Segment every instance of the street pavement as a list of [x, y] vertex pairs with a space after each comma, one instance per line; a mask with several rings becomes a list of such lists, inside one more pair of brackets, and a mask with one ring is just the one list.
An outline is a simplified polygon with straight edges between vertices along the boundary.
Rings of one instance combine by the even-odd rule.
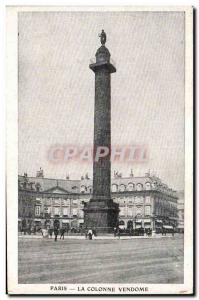
[[108, 238], [104, 239], [96, 239], [92, 240], [69, 238], [55, 242], [54, 239], [29, 238], [19, 237], [19, 283], [39, 284], [40, 283], [74, 283], [165, 283], [183, 283], [183, 236], [177, 236], [173, 237], [159, 238], [150, 238], [112, 239]]

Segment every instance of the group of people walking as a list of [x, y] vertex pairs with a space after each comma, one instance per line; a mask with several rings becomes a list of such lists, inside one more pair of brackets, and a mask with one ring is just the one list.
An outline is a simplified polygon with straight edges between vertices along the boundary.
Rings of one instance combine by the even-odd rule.
[[[32, 232], [35, 235], [37, 231], [38, 232], [42, 233], [43, 238], [54, 238], [55, 243], [56, 242], [59, 235], [59, 239], [64, 239], [65, 234], [73, 233], [72, 229], [69, 229], [69, 227], [65, 227], [59, 228], [58, 224], [53, 224], [53, 226], [48, 225], [44, 225], [44, 227], [36, 228], [36, 226], [33, 226], [29, 228], [28, 226], [21, 228], [20, 232], [24, 232], [24, 236], [26, 234], [30, 234], [31, 236]], [[152, 229], [150, 228], [134, 228], [136, 229], [130, 228], [132, 227], [126, 229], [124, 228], [120, 228], [120, 226], [116, 226], [113, 230], [114, 237], [118, 237], [120, 239], [121, 235], [138, 236], [152, 236]], [[90, 240], [94, 239], [97, 235], [96, 228], [85, 228], [81, 227], [80, 230], [80, 234], [85, 236], [86, 239]], [[174, 228], [167, 230], [167, 228], [162, 227], [162, 228], [159, 233], [163, 235], [161, 236], [166, 236], [169, 232], [173, 237], [175, 232]]]
[[58, 236], [60, 235], [60, 239], [64, 239], [64, 236], [66, 232], [68, 235], [68, 231], [67, 228], [62, 227], [64, 228], [59, 229], [59, 227], [55, 226], [53, 227], [45, 228], [41, 229], [42, 235], [45, 238], [52, 238], [53, 236], [53, 232], [54, 234], [54, 241], [57, 241]]

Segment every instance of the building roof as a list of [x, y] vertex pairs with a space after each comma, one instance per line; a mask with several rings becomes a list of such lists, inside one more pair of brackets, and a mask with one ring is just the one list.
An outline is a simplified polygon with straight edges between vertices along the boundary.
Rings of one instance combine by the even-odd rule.
[[[29, 182], [33, 182], [35, 186], [38, 184], [39, 184], [42, 191], [48, 191], [53, 188], [57, 186], [70, 193], [80, 193], [80, 180], [75, 180], [57, 179], [48, 178], [36, 177], [27, 177]], [[20, 176], [19, 174], [18, 180], [19, 178], [19, 182], [23, 183], [24, 181], [24, 176]]]
[[[58, 187], [62, 189], [63, 193], [74, 193], [81, 194], [83, 186], [85, 189], [84, 193], [90, 193], [90, 187], [91, 189], [93, 184], [92, 179], [71, 180], [69, 179], [56, 179], [40, 177], [28, 177], [27, 175], [23, 176], [19, 175], [18, 177], [19, 183], [19, 187], [24, 190], [24, 182], [26, 182], [26, 185], [25, 189], [36, 190], [39, 185], [39, 191], [48, 192], [54, 190]], [[148, 182], [151, 185], [148, 189], [156, 190], [167, 194], [170, 196], [177, 198], [176, 192], [170, 188], [165, 184], [159, 178], [155, 176], [151, 176], [147, 173], [145, 176], [139, 177], [133, 177], [135, 176], [127, 177], [116, 177], [112, 178], [111, 182], [112, 186], [116, 185], [118, 188], [118, 192], [120, 187], [125, 186], [125, 190], [128, 191], [128, 185], [131, 184], [136, 188], [140, 183], [144, 191]]]

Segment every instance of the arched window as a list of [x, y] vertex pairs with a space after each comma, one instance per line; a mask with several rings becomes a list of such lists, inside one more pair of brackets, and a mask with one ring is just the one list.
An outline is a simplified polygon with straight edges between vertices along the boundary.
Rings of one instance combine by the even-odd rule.
[[120, 220], [119, 223], [119, 225], [125, 225], [125, 222], [122, 220]]
[[128, 183], [128, 191], [133, 191], [134, 189], [134, 184], [132, 183]]
[[132, 228], [133, 226], [133, 221], [131, 220], [130, 219], [127, 223], [127, 228]]

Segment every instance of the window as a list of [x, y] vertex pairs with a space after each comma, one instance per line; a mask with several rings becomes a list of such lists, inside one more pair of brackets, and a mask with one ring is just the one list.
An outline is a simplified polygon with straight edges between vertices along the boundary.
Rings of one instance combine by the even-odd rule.
[[134, 184], [133, 183], [129, 183], [128, 186], [128, 191], [133, 191], [134, 189]]
[[145, 185], [146, 190], [150, 190], [151, 189], [151, 185], [148, 181]]
[[126, 203], [131, 204], [131, 206], [134, 202], [134, 197], [129, 197], [127, 198], [126, 199]]
[[51, 199], [46, 199], [45, 203], [46, 201], [46, 205], [51, 205]]
[[120, 207], [120, 210], [119, 214], [120, 216], [124, 216], [125, 214], [125, 207]]
[[157, 186], [157, 182], [153, 182], [152, 185], [153, 188], [156, 188]]
[[146, 196], [145, 198], [145, 202], [146, 204], [150, 204], [150, 196]]
[[59, 207], [55, 207], [54, 210], [54, 215], [59, 215], [60, 213], [60, 208]]
[[143, 197], [136, 196], [135, 199], [135, 204], [139, 204], [137, 205], [143, 204]]
[[70, 203], [69, 199], [62, 199], [62, 205], [65, 206], [70, 204]]
[[44, 208], [44, 212], [50, 214], [51, 212], [51, 207], [49, 206], [45, 206]]
[[116, 201], [120, 204], [118, 205], [121, 205], [125, 203], [125, 199], [123, 198], [118, 198], [114, 200], [118, 200]]
[[112, 184], [112, 192], [117, 192], [117, 190], [118, 188], [116, 184]]
[[128, 207], [128, 216], [131, 216], [132, 218], [133, 214], [133, 207]]
[[151, 207], [149, 206], [145, 206], [145, 215], [150, 215], [151, 213]]
[[68, 216], [69, 214], [69, 208], [65, 207], [63, 209], [63, 214], [64, 216]]
[[142, 189], [142, 184], [138, 183], [137, 186], [137, 191], [141, 191]]
[[36, 206], [35, 209], [35, 214], [36, 216], [40, 216], [41, 208], [40, 206]]
[[54, 201], [54, 205], [60, 205], [60, 199], [56, 199], [55, 197]]
[[80, 209], [79, 212], [79, 217], [82, 218], [84, 217], [84, 213], [82, 209]]
[[126, 199], [128, 200], [128, 204], [133, 204], [133, 203], [132, 199]]
[[120, 191], [123, 192], [124, 192], [126, 188], [124, 184], [121, 184], [120, 187]]
[[142, 215], [143, 213], [143, 206], [137, 206], [136, 209], [136, 215]]
[[43, 199], [39, 198], [36, 198], [36, 204], [41, 205], [42, 203], [41, 199], [42, 200]]
[[77, 209], [75, 208], [73, 208], [72, 213], [73, 216], [77, 216]]

